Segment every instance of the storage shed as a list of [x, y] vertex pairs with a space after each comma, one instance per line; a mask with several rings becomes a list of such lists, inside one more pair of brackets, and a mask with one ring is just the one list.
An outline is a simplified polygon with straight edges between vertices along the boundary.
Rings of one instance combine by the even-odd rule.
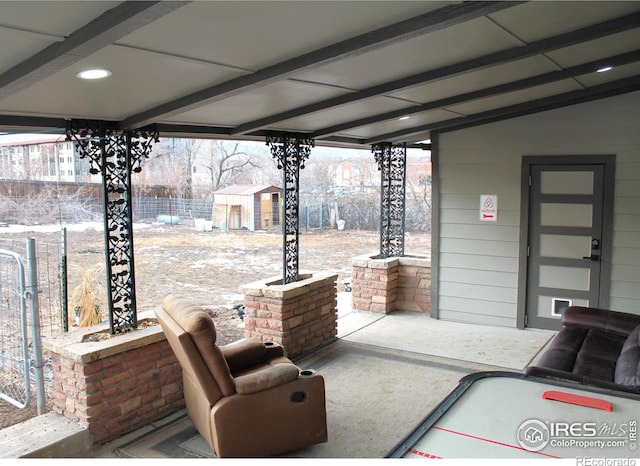
[[252, 231], [269, 228], [275, 225], [280, 225], [281, 209], [281, 198], [282, 188], [270, 185], [231, 185], [215, 192], [212, 216], [213, 224], [223, 229], [246, 229]]

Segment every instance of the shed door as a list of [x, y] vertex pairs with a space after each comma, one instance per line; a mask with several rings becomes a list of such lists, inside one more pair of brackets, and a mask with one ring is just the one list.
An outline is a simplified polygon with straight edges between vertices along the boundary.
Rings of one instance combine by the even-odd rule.
[[240, 229], [242, 226], [242, 220], [241, 216], [242, 210], [242, 205], [231, 205], [228, 216], [228, 229]]
[[607, 245], [603, 244], [604, 165], [531, 165], [530, 169], [529, 230], [527, 272], [526, 325], [530, 327], [550, 329], [559, 329], [562, 312], [567, 306], [574, 305], [597, 307], [600, 301], [602, 254]]
[[279, 194], [276, 192], [271, 194], [272, 198], [271, 201], [273, 225], [279, 225], [280, 223], [280, 207]]

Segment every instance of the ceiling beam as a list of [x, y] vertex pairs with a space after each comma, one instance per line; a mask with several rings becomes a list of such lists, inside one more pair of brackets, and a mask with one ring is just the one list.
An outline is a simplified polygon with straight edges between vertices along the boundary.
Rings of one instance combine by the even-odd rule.
[[461, 73], [497, 65], [529, 57], [628, 30], [640, 26], [640, 12], [537, 41], [524, 46], [519, 46], [420, 73], [364, 89], [360, 91], [339, 96], [280, 113], [239, 125], [233, 130], [232, 134], [242, 134], [283, 121], [327, 109], [382, 95], [402, 89], [457, 75]]
[[546, 84], [595, 72], [605, 66], [619, 66], [640, 61], [640, 49], [635, 51], [593, 61], [561, 70], [554, 71], [515, 81], [457, 95], [426, 103], [388, 112], [335, 125], [314, 131], [309, 136], [315, 139], [321, 138], [350, 129], [395, 119], [402, 117], [485, 98]]
[[35, 129], [53, 132], [62, 130], [63, 132], [66, 127], [66, 120], [63, 118], [43, 117], [31, 116], [5, 115], [0, 115], [0, 131], [5, 132], [15, 132], [29, 129], [33, 133]]
[[[129, 128], [143, 126], [175, 114], [182, 113], [238, 94], [249, 89], [265, 85], [340, 60], [379, 48], [420, 35], [446, 28], [494, 12], [517, 5], [524, 2], [483, 1], [457, 3], [387, 26], [354, 37], [261, 69], [253, 73], [241, 76], [182, 97], [129, 117], [121, 122], [122, 127]], [[250, 132], [258, 128], [252, 128], [246, 132]]]
[[[400, 140], [405, 137], [422, 133], [437, 131], [441, 132], [450, 131], [471, 127], [554, 109], [640, 90], [640, 75], [632, 77], [561, 94], [483, 112], [453, 119], [392, 132], [364, 140], [362, 144], [373, 144], [381, 142]], [[423, 135], [415, 140], [425, 139]]]
[[92, 54], [140, 28], [164, 16], [191, 2], [188, 1], [126, 1], [107, 11], [71, 34], [63, 40], [55, 43], [39, 52], [0, 75], [0, 99], [7, 97], [29, 87], [38, 82]]
[[316, 141], [316, 145], [322, 145], [324, 142], [328, 145], [334, 145], [338, 147], [363, 148], [369, 150], [370, 146], [365, 144], [365, 139], [352, 137], [333, 136], [322, 140]]
[[230, 128], [226, 127], [214, 126], [192, 125], [172, 124], [164, 124], [156, 124], [155, 127], [161, 134], [180, 134], [197, 135], [205, 137], [207, 136], [211, 137], [216, 136], [228, 136], [230, 133]]

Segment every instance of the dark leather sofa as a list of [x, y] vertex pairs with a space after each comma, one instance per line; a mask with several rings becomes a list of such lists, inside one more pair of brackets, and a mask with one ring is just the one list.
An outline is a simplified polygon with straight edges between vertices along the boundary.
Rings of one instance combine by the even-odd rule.
[[527, 375], [573, 381], [581, 384], [622, 391], [640, 393], [640, 315], [631, 314], [601, 309], [573, 306], [564, 310], [562, 318], [562, 328], [534, 366], [527, 367], [524, 371]]

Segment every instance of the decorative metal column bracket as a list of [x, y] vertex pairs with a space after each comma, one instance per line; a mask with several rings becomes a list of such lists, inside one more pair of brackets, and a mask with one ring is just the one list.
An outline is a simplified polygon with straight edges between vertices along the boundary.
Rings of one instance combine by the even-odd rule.
[[77, 142], [80, 157], [89, 159], [91, 163], [90, 173], [102, 175], [104, 211], [104, 230], [106, 265], [106, 275], [108, 286], [107, 296], [110, 330], [110, 334], [123, 333], [137, 328], [137, 319], [134, 268], [131, 173], [141, 171], [141, 161], [149, 156], [153, 142], [159, 141], [157, 129], [119, 130], [117, 124], [110, 122], [86, 120], [69, 120], [66, 129], [67, 141]]
[[283, 188], [284, 194], [283, 217], [283, 284], [296, 282], [299, 278], [299, 187], [300, 169], [304, 168], [305, 161], [309, 158], [311, 149], [314, 145], [314, 141], [300, 135], [290, 134], [279, 134], [266, 137], [266, 143], [270, 148], [272, 155], [277, 162], [278, 168], [283, 170]]
[[406, 181], [406, 144], [394, 145], [388, 142], [384, 142], [372, 146], [372, 152], [381, 173], [381, 199], [380, 222], [380, 258], [399, 257], [404, 255], [405, 209]]

